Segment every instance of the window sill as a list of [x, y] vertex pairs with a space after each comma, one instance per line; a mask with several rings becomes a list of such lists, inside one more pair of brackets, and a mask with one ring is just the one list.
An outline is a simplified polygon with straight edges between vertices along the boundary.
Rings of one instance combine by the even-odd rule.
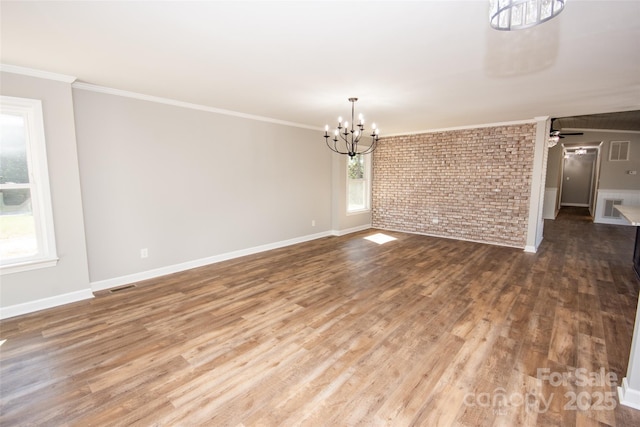
[[347, 211], [346, 215], [348, 216], [355, 215], [370, 213], [371, 211], [371, 209], [359, 209], [361, 210], [357, 210]]
[[0, 266], [0, 275], [4, 275], [23, 272], [43, 268], [54, 267], [57, 265], [58, 259], [57, 257], [50, 257], [46, 258], [21, 262]]

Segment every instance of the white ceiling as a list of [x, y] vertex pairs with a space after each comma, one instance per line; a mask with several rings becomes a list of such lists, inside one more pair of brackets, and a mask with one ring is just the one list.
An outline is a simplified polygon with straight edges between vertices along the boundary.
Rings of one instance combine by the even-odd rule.
[[290, 2], [1, 2], [0, 7], [1, 63], [76, 76], [81, 82], [319, 127], [351, 112], [347, 97], [360, 97], [355, 109], [380, 126], [382, 135], [524, 119], [547, 115], [558, 117], [640, 109], [640, 1], [569, 1], [560, 16], [535, 28], [514, 32], [498, 32], [488, 25], [488, 0], [471, 1], [355, 2], [306, 1]]

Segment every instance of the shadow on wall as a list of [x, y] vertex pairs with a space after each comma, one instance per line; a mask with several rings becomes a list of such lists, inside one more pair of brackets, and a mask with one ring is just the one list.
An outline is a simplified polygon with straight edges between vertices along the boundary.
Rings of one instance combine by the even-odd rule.
[[525, 75], [540, 71], [550, 67], [556, 62], [559, 48], [558, 43], [559, 26], [554, 22], [548, 22], [541, 25], [524, 30], [510, 31], [500, 31], [487, 27], [487, 44], [485, 62], [485, 71], [488, 77], [508, 77]]

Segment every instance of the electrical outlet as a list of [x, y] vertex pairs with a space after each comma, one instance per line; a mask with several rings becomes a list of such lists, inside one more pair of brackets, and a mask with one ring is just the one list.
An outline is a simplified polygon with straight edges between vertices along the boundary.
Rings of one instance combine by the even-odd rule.
[[634, 170], [631, 170], [627, 171], [627, 174], [632, 175], [636, 175], [637, 173], [638, 172]]
[[148, 248], [142, 248], [140, 251], [140, 257], [143, 258], [148, 258]]
[[312, 220], [311, 222], [311, 226], [314, 227], [316, 226], [316, 224], [315, 220]]

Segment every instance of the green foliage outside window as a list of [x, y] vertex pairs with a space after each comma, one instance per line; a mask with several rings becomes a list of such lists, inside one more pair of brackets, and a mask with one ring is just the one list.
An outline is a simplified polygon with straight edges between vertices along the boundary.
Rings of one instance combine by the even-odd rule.
[[364, 179], [364, 155], [360, 154], [348, 159], [348, 179]]

